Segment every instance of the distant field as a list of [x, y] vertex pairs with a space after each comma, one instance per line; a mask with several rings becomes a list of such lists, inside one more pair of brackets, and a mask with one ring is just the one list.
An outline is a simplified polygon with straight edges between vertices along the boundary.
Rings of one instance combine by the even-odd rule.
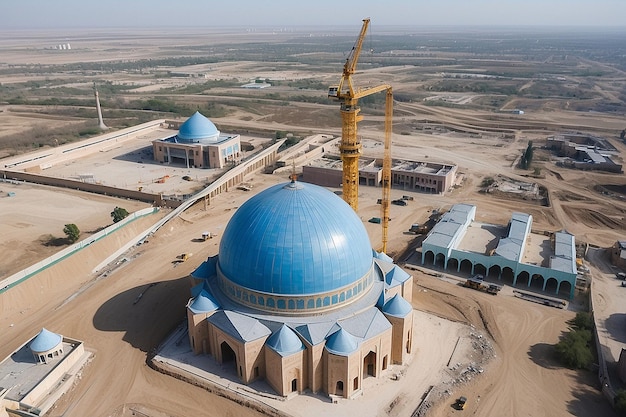
[[[91, 34], [62, 34], [72, 50], [54, 50], [59, 34], [54, 32], [10, 33], [0, 39], [0, 111], [0, 156], [77, 140], [97, 132], [93, 85], [98, 87], [107, 124], [115, 129], [158, 118], [187, 117], [197, 109], [210, 118], [265, 116], [278, 123], [298, 122], [302, 128], [337, 125], [335, 106], [326, 97], [326, 87], [338, 82], [343, 63], [354, 42], [355, 34], [346, 30], [307, 30], [307, 32], [261, 32], [172, 30], [167, 36], [155, 31], [128, 31], [104, 30]], [[536, 112], [562, 110], [620, 115], [626, 113], [626, 33], [513, 31], [501, 33], [490, 30], [461, 33], [434, 31], [395, 32], [386, 28], [367, 38], [355, 78], [358, 85], [393, 84], [398, 110], [407, 102], [423, 102], [429, 106], [490, 112], [518, 108]], [[373, 115], [380, 111], [385, 97], [381, 96], [361, 99], [362, 107]], [[240, 85], [256, 80], [272, 83], [272, 88], [258, 90], [242, 89]], [[305, 104], [319, 104], [315, 110]]]

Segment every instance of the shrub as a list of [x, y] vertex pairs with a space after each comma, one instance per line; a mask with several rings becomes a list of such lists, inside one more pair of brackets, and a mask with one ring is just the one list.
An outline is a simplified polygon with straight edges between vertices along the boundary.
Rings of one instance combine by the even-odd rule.
[[494, 178], [490, 177], [485, 177], [481, 183], [481, 187], [484, 188], [488, 187], [494, 183], [495, 182]]
[[593, 330], [594, 326], [593, 317], [591, 313], [585, 312], [578, 312], [575, 318], [570, 321], [570, 323], [575, 329], [582, 330]]
[[122, 220], [128, 216], [129, 214], [126, 209], [119, 207], [115, 207], [113, 211], [110, 213], [112, 218], [113, 222], [116, 223]]
[[565, 334], [555, 347], [556, 352], [564, 365], [573, 369], [587, 369], [594, 360], [590, 345], [592, 339], [590, 330], [582, 329], [584, 330], [574, 330]]
[[69, 243], [75, 243], [78, 239], [80, 235], [80, 231], [76, 225], [74, 224], [66, 224], [63, 230], [63, 231], [66, 235], [68, 240], [71, 242]]

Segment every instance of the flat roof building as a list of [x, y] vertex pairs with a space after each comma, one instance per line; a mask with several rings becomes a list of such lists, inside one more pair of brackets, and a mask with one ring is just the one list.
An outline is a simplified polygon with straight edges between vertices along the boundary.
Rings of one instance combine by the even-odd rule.
[[76, 376], [91, 355], [85, 351], [82, 341], [71, 339], [43, 328], [36, 336], [27, 342], [0, 363], [0, 416], [4, 410], [18, 410], [20, 416], [35, 416], [42, 415], [51, 408], [56, 400], [72, 386]]
[[[168, 164], [181, 164], [188, 168], [192, 167], [199, 168], [223, 168], [228, 165], [237, 165], [241, 160], [241, 154], [240, 135], [223, 135], [211, 121], [200, 113], [196, 112], [186, 121], [180, 125], [178, 134], [170, 137], [153, 141], [153, 153], [155, 161]], [[177, 124], [169, 122], [172, 127]]]
[[[549, 238], [533, 234], [535, 245], [534, 249], [529, 249], [528, 244], [532, 226], [532, 216], [524, 213], [513, 213], [506, 228], [475, 222], [476, 207], [468, 204], [455, 204], [433, 228], [422, 244], [422, 264], [430, 264], [456, 272], [464, 271], [472, 275], [477, 274], [488, 276], [515, 286], [551, 292], [573, 298], [577, 275], [575, 241], [574, 236], [565, 231], [559, 231], [551, 234]], [[548, 258], [543, 254], [549, 249], [551, 254]]]
[[[456, 178], [457, 166], [452, 164], [446, 164], [429, 162], [394, 159], [392, 162], [391, 173], [392, 187], [402, 188], [407, 191], [415, 191], [442, 194], [449, 190], [454, 185]], [[323, 186], [334, 187], [340, 187], [342, 180], [342, 163], [339, 158], [329, 155], [315, 160], [303, 166], [303, 181]], [[361, 157], [359, 161], [359, 184], [369, 186], [380, 186], [382, 179], [382, 160], [373, 158]]]

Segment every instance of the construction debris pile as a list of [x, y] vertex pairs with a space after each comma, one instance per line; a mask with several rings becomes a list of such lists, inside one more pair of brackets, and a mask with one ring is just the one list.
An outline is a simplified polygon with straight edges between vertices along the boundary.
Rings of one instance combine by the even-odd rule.
[[427, 415], [430, 408], [436, 403], [453, 395], [458, 395], [459, 387], [463, 384], [470, 381], [475, 377], [484, 372], [484, 368], [490, 361], [496, 357], [496, 353], [489, 339], [476, 331], [472, 325], [471, 330], [468, 336], [471, 343], [471, 350], [467, 356], [471, 361], [467, 363], [458, 362], [450, 364], [446, 372], [448, 379], [444, 379], [441, 384], [433, 387], [422, 403], [413, 413], [413, 417], [422, 417]]

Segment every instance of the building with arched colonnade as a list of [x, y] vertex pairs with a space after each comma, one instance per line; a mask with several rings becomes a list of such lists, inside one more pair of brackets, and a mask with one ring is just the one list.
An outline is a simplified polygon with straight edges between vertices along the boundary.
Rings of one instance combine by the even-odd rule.
[[565, 231], [543, 234], [532, 232], [532, 215], [523, 213], [512, 213], [511, 219], [506, 227], [476, 222], [476, 206], [468, 204], [457, 204], [444, 214], [422, 243], [422, 265], [431, 265], [454, 273], [479, 274], [515, 287], [543, 291], [571, 299], [574, 295], [577, 274], [575, 240], [574, 236]]

